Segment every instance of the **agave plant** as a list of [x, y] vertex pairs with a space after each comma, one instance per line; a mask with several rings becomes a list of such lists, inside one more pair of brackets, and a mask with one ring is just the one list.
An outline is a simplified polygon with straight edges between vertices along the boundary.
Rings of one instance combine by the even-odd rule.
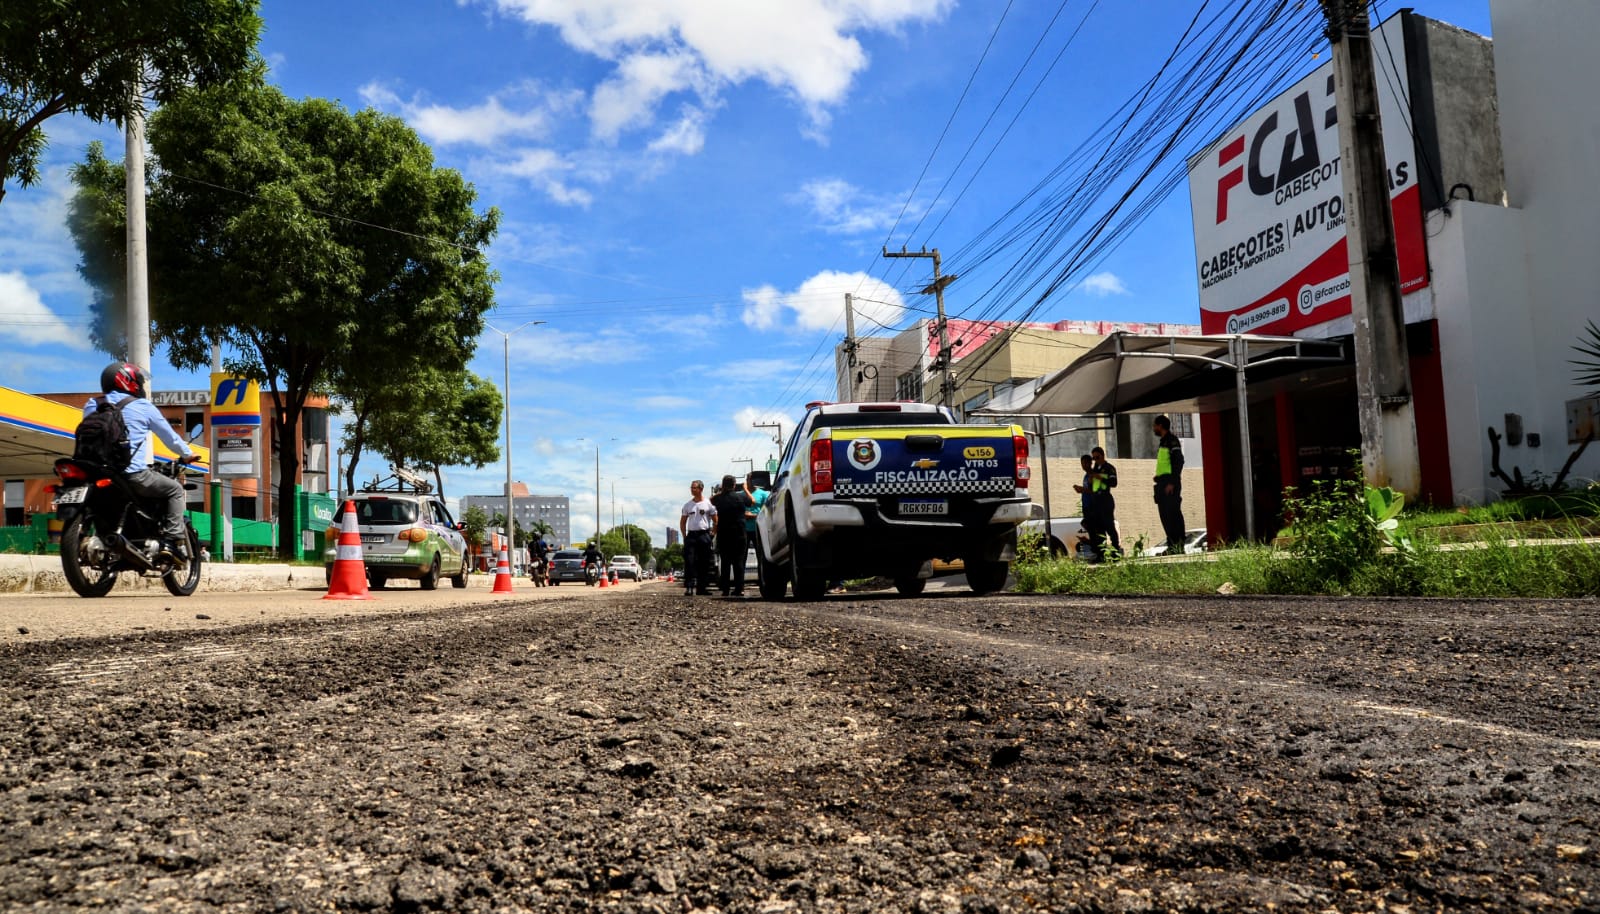
[[1591, 319], [1587, 324], [1584, 334], [1573, 347], [1583, 358], [1568, 360], [1575, 366], [1574, 373], [1579, 384], [1589, 388], [1596, 393], [1600, 393], [1600, 327]]

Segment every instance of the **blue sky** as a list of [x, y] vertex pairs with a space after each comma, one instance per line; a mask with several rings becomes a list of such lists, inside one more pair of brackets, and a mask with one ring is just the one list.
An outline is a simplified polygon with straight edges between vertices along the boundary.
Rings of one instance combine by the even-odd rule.
[[[930, 304], [915, 293], [929, 274], [879, 257], [881, 246], [940, 247], [947, 271], [964, 275], [945, 296], [950, 316], [1019, 316], [1032, 291], [993, 289], [1007, 268], [1030, 258], [1028, 235], [990, 249], [986, 233], [1159, 69], [1202, 0], [1065, 0], [1061, 3], [931, 0], [346, 0], [336, 3], [265, 0], [261, 51], [277, 84], [293, 96], [324, 96], [402, 116], [433, 146], [438, 164], [460, 170], [503, 218], [490, 258], [502, 277], [491, 325], [516, 332], [509, 338], [513, 476], [539, 492], [571, 495], [575, 535], [593, 528], [596, 448], [600, 451], [602, 527], [616, 519], [642, 524], [659, 545], [695, 477], [713, 480], [777, 452], [755, 421], [781, 421], [788, 432], [807, 401], [832, 396], [832, 347], [841, 337], [844, 292], [874, 300], [857, 330], [904, 326]], [[65, 224], [68, 166], [97, 138], [118, 158], [123, 145], [116, 128], [59, 117], [47, 123], [50, 146], [44, 180], [33, 188], [10, 186], [0, 210], [0, 384], [34, 392], [87, 389], [107, 358], [85, 345], [89, 298]], [[1033, 318], [1198, 322], [1188, 196], [1181, 181], [1150, 215], [1038, 305]], [[1417, 12], [1488, 34], [1488, 0], [1411, 0]], [[503, 463], [447, 471], [447, 496], [502, 492]], [[503, 337], [487, 332], [472, 369], [503, 385]], [[1307, 40], [1286, 55], [1294, 79], [1327, 60], [1325, 41]], [[174, 371], [155, 353], [158, 389], [200, 388], [204, 379]], [[1199, 150], [1216, 132], [1186, 141], [1182, 156]], [[383, 470], [367, 459], [363, 479]]]

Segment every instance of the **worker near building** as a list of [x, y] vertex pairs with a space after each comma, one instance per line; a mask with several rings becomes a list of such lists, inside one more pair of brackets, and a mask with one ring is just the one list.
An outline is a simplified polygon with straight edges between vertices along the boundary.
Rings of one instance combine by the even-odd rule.
[[1180, 476], [1184, 463], [1180, 440], [1171, 431], [1171, 420], [1164, 414], [1153, 419], [1153, 431], [1158, 440], [1154, 484], [1154, 496], [1169, 552], [1182, 552], [1186, 529], [1181, 508], [1182, 501]]
[[1097, 523], [1103, 534], [1099, 552], [1104, 555], [1104, 545], [1108, 543], [1113, 553], [1120, 556], [1122, 552], [1115, 517], [1115, 502], [1113, 490], [1118, 485], [1117, 470], [1106, 458], [1106, 451], [1101, 447], [1097, 446], [1092, 449], [1091, 485], [1093, 494], [1093, 507], [1098, 517]]

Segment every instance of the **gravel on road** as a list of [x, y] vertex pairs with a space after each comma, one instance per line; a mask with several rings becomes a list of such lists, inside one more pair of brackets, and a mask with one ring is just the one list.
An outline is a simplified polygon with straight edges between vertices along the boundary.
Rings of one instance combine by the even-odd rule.
[[383, 611], [0, 644], [0, 910], [879, 912], [1164, 911], [1572, 911], [1600, 909], [1596, 827], [1600, 822], [1596, 603], [992, 597], [837, 597], [811, 604], [685, 598], [663, 590], [633, 590]]

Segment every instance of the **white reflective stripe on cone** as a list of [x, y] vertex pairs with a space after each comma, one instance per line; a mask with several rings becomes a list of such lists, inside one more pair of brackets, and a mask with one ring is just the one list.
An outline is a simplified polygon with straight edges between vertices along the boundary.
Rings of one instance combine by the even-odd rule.
[[349, 560], [361, 561], [363, 559], [362, 552], [360, 545], [345, 545], [341, 544], [336, 547], [336, 560], [342, 561]]

